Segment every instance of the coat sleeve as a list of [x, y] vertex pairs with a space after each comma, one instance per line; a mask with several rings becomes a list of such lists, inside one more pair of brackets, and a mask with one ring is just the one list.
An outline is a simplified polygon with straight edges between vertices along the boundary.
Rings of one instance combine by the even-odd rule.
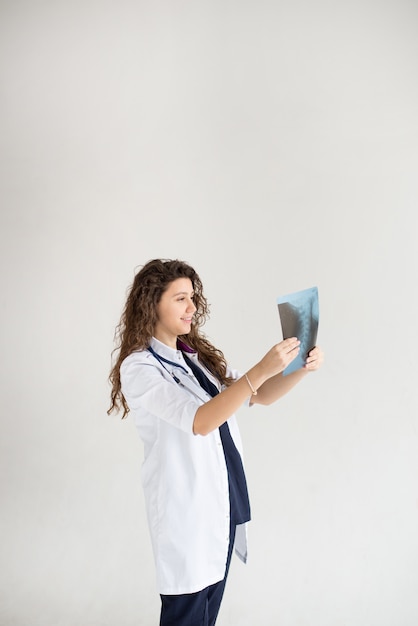
[[189, 391], [174, 381], [171, 377], [167, 378], [165, 374], [157, 367], [137, 359], [128, 357], [123, 363], [120, 370], [122, 391], [130, 410], [140, 417], [142, 415], [149, 417], [150, 415], [163, 420], [189, 434], [193, 434], [193, 424], [196, 411], [203, 402], [192, 396]]

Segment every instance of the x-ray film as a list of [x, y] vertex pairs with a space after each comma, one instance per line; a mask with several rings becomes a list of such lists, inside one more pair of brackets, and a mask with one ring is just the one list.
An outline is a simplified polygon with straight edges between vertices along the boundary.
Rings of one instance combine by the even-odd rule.
[[298, 355], [286, 368], [283, 372], [283, 375], [287, 375], [303, 367], [307, 356], [309, 352], [316, 344], [318, 330], [319, 312], [318, 291], [317, 287], [312, 287], [307, 289], [278, 297], [277, 302], [282, 329], [283, 339], [293, 337], [297, 337], [300, 341], [300, 350]]

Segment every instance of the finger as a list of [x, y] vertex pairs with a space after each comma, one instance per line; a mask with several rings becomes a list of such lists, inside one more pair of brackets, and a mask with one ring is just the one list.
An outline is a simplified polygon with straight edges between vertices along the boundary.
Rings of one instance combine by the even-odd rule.
[[310, 370], [319, 369], [323, 361], [323, 358], [321, 353], [318, 358], [312, 357], [308, 357], [305, 362], [305, 367]]
[[295, 337], [291, 337], [293, 338], [286, 339], [283, 343], [282, 341], [281, 347], [287, 352], [289, 352], [300, 346], [300, 341]]
[[307, 357], [307, 361], [311, 359], [315, 359], [321, 362], [323, 361], [324, 356], [322, 351], [319, 347], [315, 347], [309, 352]]

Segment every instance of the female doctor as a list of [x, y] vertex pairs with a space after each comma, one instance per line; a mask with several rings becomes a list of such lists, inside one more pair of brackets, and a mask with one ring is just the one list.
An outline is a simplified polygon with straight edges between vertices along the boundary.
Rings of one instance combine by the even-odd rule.
[[250, 519], [250, 507], [242, 459], [242, 448], [235, 413], [245, 402], [269, 405], [291, 390], [307, 373], [318, 369], [324, 357], [318, 346], [311, 350], [302, 369], [283, 377], [282, 372], [299, 353], [298, 338], [286, 339], [275, 345], [242, 376], [228, 366], [222, 352], [211, 344], [201, 330], [209, 311], [200, 278], [194, 269], [182, 261], [155, 259], [145, 264], [135, 276], [115, 336], [117, 342], [115, 363], [110, 375], [112, 387], [110, 412], [122, 409], [124, 418], [130, 411], [144, 445], [142, 480], [161, 603], [160, 626], [213, 626], [217, 619], [233, 550], [246, 562], [246, 538], [245, 525]]

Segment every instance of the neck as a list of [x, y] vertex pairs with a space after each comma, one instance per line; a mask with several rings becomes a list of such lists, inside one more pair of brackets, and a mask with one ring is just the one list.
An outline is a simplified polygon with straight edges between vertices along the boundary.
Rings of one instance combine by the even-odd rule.
[[177, 336], [173, 336], [163, 335], [159, 334], [154, 334], [155, 339], [156, 339], [167, 346], [173, 349], [177, 349]]

